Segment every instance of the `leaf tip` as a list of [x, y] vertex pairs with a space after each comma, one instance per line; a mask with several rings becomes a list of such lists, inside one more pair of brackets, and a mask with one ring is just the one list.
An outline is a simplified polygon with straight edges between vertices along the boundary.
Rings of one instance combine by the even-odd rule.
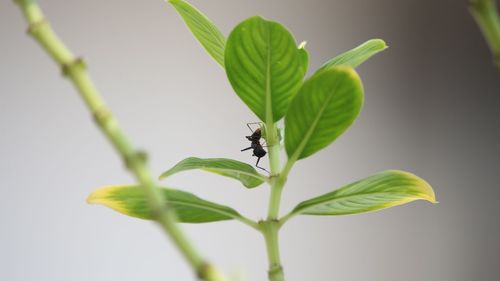
[[431, 203], [436, 204], [439, 202], [436, 200], [436, 196], [434, 191], [432, 187], [428, 182], [421, 178], [417, 177], [417, 179], [419, 182], [423, 192], [422, 195], [422, 199], [423, 199]]
[[167, 176], [168, 178], [168, 176], [167, 172], [163, 173], [158, 177], [158, 180], [164, 180]]
[[99, 193], [100, 193], [100, 190], [97, 190], [93, 192], [87, 197], [86, 202], [88, 204], [98, 204], [99, 199], [102, 197]]
[[305, 47], [307, 43], [307, 41], [303, 41], [299, 44], [298, 49], [305, 49]]
[[100, 202], [101, 201], [108, 196], [111, 191], [111, 189], [114, 189], [113, 186], [105, 186], [107, 187], [102, 187], [97, 189], [94, 191], [87, 197], [86, 202], [89, 204], [99, 204]]
[[368, 43], [370, 43], [374, 48], [382, 51], [383, 50], [387, 49], [389, 47], [386, 42], [382, 39], [376, 38], [377, 39], [372, 39], [367, 42]]
[[436, 196], [434, 190], [430, 184], [427, 181], [420, 177], [416, 175], [409, 172], [403, 171], [394, 170], [393, 172], [395, 173], [399, 173], [409, 178], [411, 178], [415, 181], [415, 185], [418, 189], [418, 191], [417, 198], [420, 199], [425, 200], [431, 203], [435, 204], [440, 203], [436, 200]]
[[87, 198], [86, 201], [89, 204], [98, 204], [103, 205], [122, 213], [127, 213], [125, 209], [123, 207], [118, 201], [111, 199], [113, 192], [120, 189], [120, 186], [117, 186], [113, 185], [115, 186], [107, 186], [99, 188], [91, 193]]

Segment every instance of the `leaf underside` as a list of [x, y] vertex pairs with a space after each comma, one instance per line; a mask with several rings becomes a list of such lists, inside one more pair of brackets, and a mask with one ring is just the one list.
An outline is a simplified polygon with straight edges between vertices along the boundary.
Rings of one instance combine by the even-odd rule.
[[190, 157], [183, 160], [170, 169], [160, 175], [160, 179], [163, 179], [176, 173], [188, 170], [198, 169], [218, 174], [224, 176], [239, 180], [246, 188], [253, 188], [261, 185], [264, 181], [264, 176], [260, 175], [253, 167], [248, 164], [238, 161], [230, 159], [218, 158], [203, 159], [194, 157]]
[[386, 43], [380, 39], [371, 39], [360, 45], [333, 58], [320, 67], [317, 71], [322, 71], [337, 66], [341, 65], [350, 67], [355, 68], [370, 58], [374, 55], [386, 49], [387, 47]]
[[390, 170], [376, 174], [364, 179], [350, 184], [332, 192], [323, 195], [303, 202], [298, 205], [293, 209], [292, 214], [317, 215], [343, 215], [361, 213], [379, 210], [403, 204], [417, 200], [426, 200], [433, 203], [436, 203], [435, 195], [433, 189], [427, 182], [413, 174], [407, 172], [395, 170]]
[[[234, 219], [242, 216], [237, 212], [231, 208], [202, 199], [190, 193], [173, 189], [161, 188], [162, 194], [168, 199], [169, 207], [174, 209], [180, 222], [189, 223], [202, 223]], [[143, 219], [152, 220], [153, 216], [144, 192], [142, 187], [135, 185], [126, 185], [122, 186], [111, 186], [99, 188], [88, 196], [87, 202], [93, 204], [100, 204], [108, 207], [116, 211], [129, 216]]]
[[195, 37], [202, 45], [205, 49], [215, 60], [219, 64], [224, 68], [224, 55], [226, 40], [224, 36], [211, 20], [193, 6], [185, 1], [181, 0], [169, 0], [169, 3], [173, 6], [183, 19], [186, 24]]

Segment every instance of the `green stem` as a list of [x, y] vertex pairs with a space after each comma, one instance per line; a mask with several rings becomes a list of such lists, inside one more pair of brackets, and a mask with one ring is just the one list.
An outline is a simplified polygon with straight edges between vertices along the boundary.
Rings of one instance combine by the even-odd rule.
[[92, 114], [97, 124], [122, 157], [126, 167], [133, 174], [144, 189], [149, 203], [157, 221], [162, 228], [171, 238], [186, 259], [202, 280], [211, 281], [222, 281], [227, 280], [216, 268], [208, 264], [197, 252], [181, 230], [177, 222], [176, 216], [160, 192], [146, 163], [145, 154], [137, 150], [131, 145], [119, 126], [117, 121], [105, 104], [86, 71], [85, 65], [82, 59], [75, 58], [71, 52], [53, 31], [35, 0], [16, 0], [29, 25], [29, 33], [61, 67], [64, 75], [71, 80]]
[[497, 8], [495, 0], [470, 0], [470, 10], [477, 23], [483, 34], [490, 48], [493, 55], [494, 62], [499, 69], [500, 67], [500, 19]]
[[280, 146], [278, 137], [276, 123], [266, 124], [266, 133], [269, 152], [270, 168], [270, 178], [271, 192], [269, 202], [268, 213], [267, 220], [259, 222], [260, 229], [264, 236], [269, 263], [268, 274], [270, 281], [284, 281], [284, 275], [281, 263], [280, 255], [278, 234], [280, 225], [278, 220], [280, 207], [281, 196], [283, 187], [286, 181], [286, 177], [282, 177], [279, 157]]
[[276, 123], [266, 124], [266, 132], [268, 148], [269, 152], [270, 172], [270, 178], [271, 192], [268, 211], [268, 219], [270, 220], [277, 219], [279, 215], [279, 211], [281, 195], [282, 188], [286, 180], [282, 180], [280, 173], [280, 160], [279, 156], [280, 146], [278, 137]]
[[281, 264], [279, 246], [279, 239], [278, 235], [279, 227], [279, 221], [275, 220], [260, 221], [261, 230], [264, 236], [269, 262], [268, 276], [270, 281], [285, 281], [284, 276], [283, 269]]
[[267, 219], [270, 220], [277, 220], [279, 216], [279, 212], [281, 197], [282, 191], [284, 184], [284, 182], [278, 183], [279, 178], [277, 178], [276, 183], [273, 183], [271, 187], [271, 191], [268, 210], [268, 215]]

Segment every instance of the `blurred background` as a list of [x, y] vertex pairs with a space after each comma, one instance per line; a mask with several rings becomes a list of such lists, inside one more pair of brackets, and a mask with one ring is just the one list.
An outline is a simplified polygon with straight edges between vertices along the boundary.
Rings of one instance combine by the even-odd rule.
[[[292, 172], [283, 196], [282, 214], [299, 202], [379, 171], [396, 168], [410, 171], [426, 179], [434, 186], [439, 202], [436, 206], [422, 201], [370, 214], [333, 217], [297, 217], [283, 228], [281, 234], [282, 259], [287, 280], [458, 281], [495, 281], [500, 274], [500, 187], [498, 181], [500, 166], [500, 74], [493, 64], [486, 44], [468, 12], [466, 1], [446, 0], [398, 1], [394, 0], [310, 1], [272, 0], [235, 1], [223, 0], [191, 0], [193, 4], [209, 16], [226, 35], [239, 22], [255, 14], [281, 22], [295, 35], [297, 42], [308, 40], [311, 72], [330, 58], [371, 38], [383, 38], [391, 47], [358, 68], [364, 83], [366, 97], [364, 109], [355, 124], [332, 145], [323, 151], [298, 163]], [[157, 226], [149, 222], [123, 216], [101, 206], [85, 204], [86, 195], [99, 186], [133, 182], [115, 153], [96, 127], [70, 83], [63, 79], [58, 68], [26, 33], [26, 25], [17, 7], [10, 1], [1, 1], [0, 10], [0, 280], [18, 281], [39, 280], [61, 281], [74, 280], [164, 280], [187, 281], [196, 279], [188, 266]], [[246, 123], [258, 121], [232, 91], [223, 71], [195, 40], [173, 8], [162, 1], [107, 0], [67, 1], [46, 0], [40, 2], [54, 28], [73, 51], [87, 60], [92, 77], [134, 143], [149, 152], [153, 171], [158, 175], [186, 157], [227, 157], [253, 164], [256, 159], [239, 151], [248, 145]], [[267, 261], [263, 240], [258, 233], [235, 221], [200, 225], [183, 225], [186, 232], [203, 254], [233, 276], [247, 281], [266, 280]], [[168, 179], [165, 185], [193, 192], [204, 198], [232, 206], [251, 218], [264, 218], [268, 200], [268, 187], [247, 190], [235, 181], [202, 172], [185, 172]]]

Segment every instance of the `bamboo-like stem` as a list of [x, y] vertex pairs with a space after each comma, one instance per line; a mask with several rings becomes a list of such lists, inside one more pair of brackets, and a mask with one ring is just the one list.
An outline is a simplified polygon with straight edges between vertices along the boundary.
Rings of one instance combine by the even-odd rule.
[[119, 126], [117, 121], [105, 104], [86, 71], [85, 62], [81, 59], [75, 58], [71, 52], [53, 31], [35, 0], [15, 0], [22, 11], [29, 25], [28, 33], [36, 40], [62, 69], [64, 76], [71, 80], [90, 111], [99, 127], [121, 156], [127, 168], [136, 178], [145, 191], [147, 199], [156, 220], [164, 231], [168, 234], [197, 274], [200, 279], [208, 281], [223, 281], [227, 280], [216, 268], [206, 262], [197, 252], [178, 225], [176, 216], [172, 209], [168, 207], [168, 203], [160, 192], [146, 163], [145, 154], [137, 150], [131, 145]]
[[477, 23], [486, 40], [493, 55], [493, 60], [496, 65], [500, 70], [500, 16], [499, 16], [495, 0], [470, 0], [470, 11]]

